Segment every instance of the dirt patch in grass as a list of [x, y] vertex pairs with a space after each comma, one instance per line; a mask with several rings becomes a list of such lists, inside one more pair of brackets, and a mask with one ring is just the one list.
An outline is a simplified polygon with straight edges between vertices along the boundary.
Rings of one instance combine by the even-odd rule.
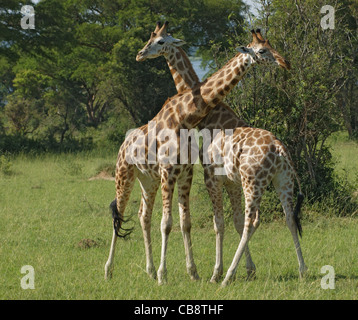
[[115, 179], [115, 165], [111, 164], [103, 164], [98, 167], [96, 175], [92, 176], [94, 177], [89, 178], [90, 181], [95, 180], [109, 180], [114, 181]]

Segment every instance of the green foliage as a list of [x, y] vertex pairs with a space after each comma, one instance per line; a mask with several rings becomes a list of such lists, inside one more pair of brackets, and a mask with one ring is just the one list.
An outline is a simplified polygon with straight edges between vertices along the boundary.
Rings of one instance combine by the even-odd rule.
[[[292, 68], [289, 72], [277, 69], [255, 68], [228, 97], [229, 103], [245, 121], [256, 127], [264, 128], [272, 132], [287, 145], [290, 151], [301, 179], [303, 190], [307, 196], [308, 202], [323, 201], [326, 195], [332, 196], [341, 206], [341, 213], [346, 212], [346, 201], [351, 197], [352, 189], [335, 177], [331, 151], [326, 143], [331, 134], [342, 128], [342, 112], [337, 106], [342, 89], [352, 69], [355, 53], [351, 43], [358, 44], [358, 40], [354, 32], [356, 25], [350, 24], [351, 13], [348, 1], [339, 1], [335, 11], [348, 13], [345, 15], [337, 14], [335, 22], [335, 30], [323, 30], [319, 23], [323, 15], [318, 14], [321, 7], [327, 3], [323, 1], [313, 1], [297, 2], [281, 0], [261, 1], [261, 10], [255, 22], [254, 28], [261, 27], [262, 31], [277, 50], [291, 62]], [[227, 52], [221, 56], [216, 45], [213, 49], [216, 64], [220, 67], [235, 53], [231, 48], [225, 48]], [[238, 36], [236, 42], [244, 44], [250, 41], [249, 34], [242, 36]], [[351, 206], [349, 212], [355, 211]]]
[[[4, 10], [0, 12], [2, 18], [0, 46], [0, 108], [11, 102], [6, 113], [0, 113], [1, 121], [7, 135], [15, 133], [37, 140], [52, 139], [60, 144], [91, 134], [94, 141], [103, 142], [101, 128], [108, 132], [108, 141], [122, 141], [126, 131], [106, 130], [113, 125], [113, 118], [138, 126], [146, 123], [154, 117], [168, 97], [176, 93], [174, 85], [163, 58], [139, 63], [135, 61], [136, 54], [143, 46], [158, 20], [168, 20], [174, 34], [184, 39], [192, 46], [198, 46], [200, 54], [209, 53], [210, 41], [226, 42], [228, 31], [233, 29], [241, 19], [242, 0], [222, 1], [200, 0], [179, 2], [171, 0], [165, 2], [144, 0], [139, 1], [55, 0], [43, 0], [33, 5], [35, 10], [35, 30], [22, 30], [19, 25], [21, 4], [8, 0], [4, 4]], [[17, 111], [21, 112], [20, 120], [13, 116]], [[124, 130], [125, 126], [121, 125], [115, 129]]]

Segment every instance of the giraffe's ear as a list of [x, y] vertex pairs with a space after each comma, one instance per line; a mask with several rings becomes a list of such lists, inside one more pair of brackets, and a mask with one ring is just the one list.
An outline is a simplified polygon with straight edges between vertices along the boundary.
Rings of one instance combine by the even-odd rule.
[[249, 49], [248, 48], [244, 46], [239, 46], [241, 47], [237, 47], [236, 49], [238, 52], [245, 53], [245, 54], [249, 53]]
[[187, 43], [183, 40], [174, 38], [173, 39], [173, 45], [178, 47], [183, 45]]

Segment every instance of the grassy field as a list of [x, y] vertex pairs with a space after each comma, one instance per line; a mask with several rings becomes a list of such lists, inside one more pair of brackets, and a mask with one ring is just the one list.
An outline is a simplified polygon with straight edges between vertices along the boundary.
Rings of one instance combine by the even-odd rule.
[[346, 176], [349, 182], [354, 184], [358, 186], [358, 143], [354, 141], [348, 139], [348, 134], [344, 132], [338, 132], [331, 136], [330, 139], [329, 144], [332, 148], [333, 152], [333, 158], [336, 163], [336, 167], [335, 167], [337, 174], [342, 176]]
[[[104, 281], [104, 265], [108, 256], [112, 232], [111, 219], [108, 207], [114, 196], [114, 181], [93, 178], [101, 168], [113, 163], [117, 155], [98, 155], [92, 153], [76, 155], [52, 155], [37, 157], [22, 156], [1, 159], [3, 171], [0, 176], [0, 299], [227, 299], [358, 299], [358, 219], [315, 216], [303, 221], [303, 238], [301, 242], [304, 258], [309, 269], [305, 278], [299, 281], [297, 261], [291, 236], [283, 218], [270, 223], [262, 223], [249, 245], [257, 270], [257, 278], [247, 282], [244, 261], [240, 262], [237, 279], [233, 284], [225, 288], [209, 282], [214, 264], [215, 252], [215, 235], [213, 230], [211, 205], [203, 185], [201, 168], [197, 165], [191, 201], [193, 251], [201, 281], [191, 282], [186, 272], [183, 242], [179, 226], [178, 209], [174, 206], [174, 227], [169, 239], [168, 259], [168, 285], [159, 286], [145, 274], [145, 260], [143, 238], [137, 216], [140, 192], [138, 183], [133, 191], [126, 214], [133, 214], [134, 232], [128, 241], [118, 241], [113, 279], [109, 281]], [[161, 205], [159, 190], [154, 211], [152, 230], [154, 261], [157, 268], [159, 264], [161, 237], [160, 233]], [[227, 218], [224, 246], [224, 269], [228, 268], [238, 244], [239, 239], [231, 221]], [[35, 290], [21, 288], [21, 267], [30, 264], [35, 272]], [[335, 273], [335, 289], [321, 289], [322, 276], [321, 268], [326, 265], [333, 266]]]

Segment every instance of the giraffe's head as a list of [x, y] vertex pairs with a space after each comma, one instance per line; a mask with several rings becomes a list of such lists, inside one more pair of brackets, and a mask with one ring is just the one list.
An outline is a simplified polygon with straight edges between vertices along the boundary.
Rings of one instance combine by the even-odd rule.
[[143, 61], [149, 58], [150, 59], [155, 58], [161, 55], [168, 53], [171, 46], [177, 46], [175, 47], [181, 46], [186, 43], [183, 40], [177, 39], [168, 34], [167, 31], [168, 22], [165, 22], [162, 28], [160, 22], [157, 22], [156, 29], [152, 32], [149, 40], [142, 50], [139, 51], [136, 57], [136, 61]]
[[[283, 68], [288, 70], [291, 68], [290, 63], [275, 50], [270, 44], [268, 40], [263, 38], [261, 34], [260, 29], [255, 30], [251, 30], [253, 39], [251, 43], [246, 47], [252, 52], [250, 49], [252, 49], [254, 54], [254, 59], [256, 63], [263, 64], [276, 64]], [[245, 47], [240, 47], [238, 51], [244, 50]]]

